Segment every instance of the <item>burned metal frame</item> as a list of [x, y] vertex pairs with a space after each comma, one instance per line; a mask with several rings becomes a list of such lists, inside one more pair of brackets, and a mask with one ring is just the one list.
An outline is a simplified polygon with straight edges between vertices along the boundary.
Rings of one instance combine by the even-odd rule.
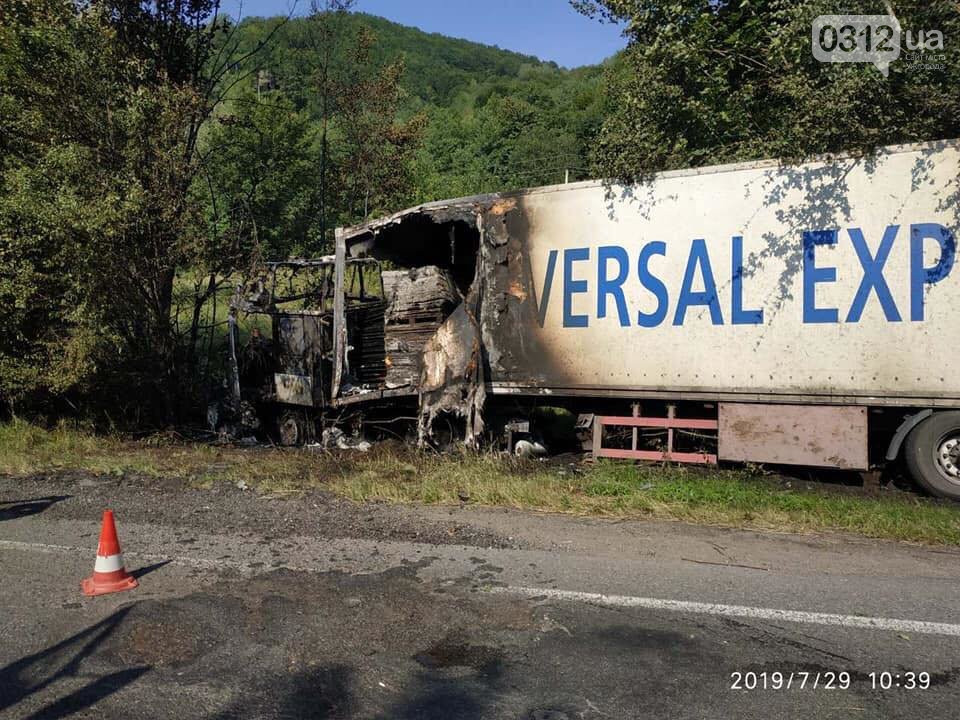
[[[276, 387], [273, 397], [261, 391], [256, 399], [321, 409], [340, 388], [340, 378], [333, 374], [326, 378], [322, 369], [324, 356], [346, 358], [345, 337], [339, 330], [346, 327], [341, 315], [348, 308], [378, 300], [368, 295], [364, 277], [364, 268], [371, 267], [380, 276], [381, 266], [378, 260], [367, 258], [348, 259], [338, 264], [335, 255], [317, 258], [295, 259], [263, 263], [254, 275], [254, 279], [240, 284], [231, 302], [228, 319], [229, 333], [229, 362], [232, 394], [237, 403], [244, 401], [237, 342], [238, 329], [237, 314], [269, 316], [272, 326], [272, 342], [278, 343], [286, 330], [299, 319], [300, 329], [297, 335], [302, 346], [300, 350], [320, 359], [319, 365], [306, 375], [281, 366], [279, 352], [274, 353], [274, 382]], [[287, 268], [297, 271], [314, 270], [320, 273], [319, 282], [300, 291], [293, 291], [291, 274], [291, 293], [285, 295], [278, 292], [278, 273]], [[356, 270], [358, 294], [347, 296], [343, 279], [351, 268]], [[306, 302], [312, 299], [318, 300], [316, 308], [282, 308], [285, 303]], [[322, 339], [324, 335], [321, 325], [333, 325], [330, 344], [327, 348]], [[313, 330], [307, 333], [306, 318], [311, 318]], [[325, 381], [331, 381], [330, 387], [325, 387]]]
[[[302, 269], [325, 268], [330, 268], [332, 281], [327, 288], [325, 283], [321, 284], [319, 295], [322, 299], [333, 298], [335, 293], [336, 256], [326, 256], [316, 259], [295, 259], [263, 263], [270, 276], [270, 294], [269, 309], [249, 311], [264, 314], [270, 314], [278, 303], [292, 302], [299, 299], [303, 299], [319, 294], [316, 292], [304, 292], [299, 295], [278, 297], [276, 293], [277, 283], [277, 271], [284, 268]], [[346, 261], [347, 269], [368, 266], [374, 267], [379, 274], [381, 270], [381, 263], [373, 258], [351, 258]], [[359, 279], [359, 297], [354, 299], [364, 300], [365, 292], [364, 278], [362, 271], [355, 274]]]
[[[674, 449], [674, 430], [699, 430], [718, 431], [718, 420], [699, 418], [675, 418], [675, 405], [669, 404], [667, 417], [631, 416], [612, 416], [596, 415], [593, 419], [593, 430], [592, 453], [594, 459], [607, 458], [635, 460], [666, 461], [705, 464], [717, 464], [717, 457], [716, 453], [690, 452], [679, 452]], [[662, 450], [640, 450], [637, 446], [637, 428], [667, 428], [666, 448]], [[633, 428], [631, 449], [607, 448], [603, 447], [603, 428], [610, 426], [625, 426]]]
[[[454, 416], [464, 421], [464, 438], [469, 447], [478, 445], [484, 428], [482, 414], [486, 393], [485, 362], [480, 321], [484, 261], [483, 234], [483, 215], [499, 196], [486, 195], [427, 204], [361, 226], [339, 230], [337, 234], [337, 258], [379, 257], [404, 268], [432, 268], [449, 274], [460, 301], [437, 325], [436, 329], [418, 350], [420, 375], [406, 394], [417, 393], [419, 405], [418, 437], [422, 444], [431, 441], [434, 422], [442, 415]], [[378, 396], [396, 391], [386, 388]]]

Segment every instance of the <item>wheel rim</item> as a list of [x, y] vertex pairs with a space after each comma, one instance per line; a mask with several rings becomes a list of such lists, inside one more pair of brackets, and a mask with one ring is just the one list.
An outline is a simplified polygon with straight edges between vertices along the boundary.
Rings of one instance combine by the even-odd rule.
[[300, 433], [299, 423], [295, 417], [288, 416], [282, 420], [279, 428], [279, 432], [281, 444], [285, 446], [293, 446], [298, 444]]
[[935, 463], [940, 474], [951, 483], [960, 485], [960, 430], [954, 430], [942, 437], [934, 446]]

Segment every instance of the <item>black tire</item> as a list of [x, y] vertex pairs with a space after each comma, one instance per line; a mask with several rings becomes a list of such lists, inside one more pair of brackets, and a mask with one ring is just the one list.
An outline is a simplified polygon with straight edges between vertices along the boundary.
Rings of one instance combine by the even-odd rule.
[[[935, 413], [915, 427], [908, 435], [904, 444], [904, 453], [907, 469], [914, 480], [927, 491], [936, 496], [960, 501], [960, 437], [960, 411], [946, 411]], [[945, 450], [947, 445], [951, 445], [950, 450]]]

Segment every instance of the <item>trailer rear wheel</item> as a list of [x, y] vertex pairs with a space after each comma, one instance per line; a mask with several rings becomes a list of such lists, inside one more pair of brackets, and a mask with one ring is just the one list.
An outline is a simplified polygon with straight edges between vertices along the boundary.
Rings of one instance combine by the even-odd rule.
[[905, 459], [908, 470], [915, 481], [933, 495], [960, 501], [960, 411], [935, 413], [915, 427], [907, 437], [905, 444]]

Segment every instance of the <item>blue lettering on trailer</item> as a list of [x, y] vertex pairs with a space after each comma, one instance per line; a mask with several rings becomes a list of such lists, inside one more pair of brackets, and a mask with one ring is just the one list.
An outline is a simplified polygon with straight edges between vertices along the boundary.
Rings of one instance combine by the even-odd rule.
[[[626, 250], [618, 246], [601, 246], [598, 250], [597, 318], [606, 318], [607, 304], [607, 297], [612, 296], [615, 302], [620, 326], [625, 327], [629, 326], [629, 316], [622, 286], [626, 280], [629, 272], [629, 258]], [[607, 260], [617, 260], [619, 267], [618, 273], [615, 279], [610, 280], [606, 274]]]
[[743, 310], [743, 277], [744, 273], [743, 258], [743, 236], [732, 236], [732, 306], [731, 321], [733, 325], [750, 324], [763, 324], [763, 310]]
[[[687, 308], [693, 305], [701, 305], [709, 308], [712, 325], [722, 325], [723, 321], [715, 282], [705, 240], [696, 238], [692, 243], [682, 283], [673, 324], [678, 327], [683, 324]], [[692, 291], [696, 269], [699, 265], [705, 290], [697, 292]]]
[[[919, 322], [925, 319], [925, 292], [931, 286], [944, 280], [952, 271], [956, 257], [956, 239], [952, 232], [938, 223], [910, 224], [909, 264], [910, 321]], [[861, 276], [857, 290], [845, 317], [845, 323], [859, 323], [871, 296], [875, 296], [887, 322], [903, 322], [884, 270], [900, 232], [900, 225], [888, 225], [873, 253], [861, 228], [852, 226], [845, 231], [860, 263]], [[840, 229], [805, 230], [801, 234], [802, 323], [807, 324], [840, 323], [840, 309], [817, 304], [817, 287], [837, 282], [837, 268], [816, 257], [818, 248], [837, 246], [840, 241]], [[717, 285], [706, 240], [698, 238], [691, 242], [672, 322], [673, 326], [681, 326], [687, 321], [688, 309], [699, 306], [708, 309], [712, 325], [724, 325]], [[596, 319], [606, 319], [612, 299], [619, 326], [630, 327], [631, 319], [625, 288], [632, 281], [630, 256], [626, 248], [614, 244], [597, 247], [596, 262]], [[590, 315], [573, 313], [574, 295], [589, 294], [591, 281], [586, 264], [591, 258], [591, 247], [575, 247], [562, 250], [562, 322], [564, 327], [589, 328]], [[656, 255], [667, 257], [667, 243], [657, 240], [643, 244], [638, 257], [635, 276], [642, 288], [653, 296], [657, 304], [652, 312], [637, 311], [635, 325], [646, 328], [658, 327], [666, 322], [671, 296], [664, 281], [650, 270], [650, 261]], [[730, 325], [763, 325], [763, 309], [744, 309], [745, 286], [750, 277], [744, 269], [743, 236], [736, 235], [731, 238], [731, 302]], [[545, 322], [560, 250], [549, 250], [537, 317], [542, 328]], [[934, 242], [938, 244], [939, 258], [931, 267], [924, 266], [924, 249]]]
[[[930, 285], [940, 282], [949, 274], [954, 264], [956, 252], [956, 240], [947, 228], [934, 223], [911, 224], [911, 321], [924, 321], [924, 285]], [[923, 264], [924, 243], [928, 239], [936, 240], [940, 246], [940, 258], [935, 266], [926, 269]]]
[[838, 310], [834, 308], [822, 308], [816, 306], [816, 284], [836, 282], [836, 267], [817, 267], [815, 260], [815, 252], [817, 246], [831, 246], [837, 244], [837, 230], [816, 230], [814, 231], [805, 231], [802, 236], [803, 250], [803, 323], [807, 324], [820, 323], [838, 323]]
[[666, 243], [661, 241], [653, 241], [646, 244], [641, 251], [638, 262], [638, 273], [641, 284], [654, 295], [657, 301], [657, 306], [655, 311], [651, 313], [638, 312], [638, 325], [647, 328], [659, 326], [666, 317], [668, 309], [668, 292], [665, 284], [658, 278], [651, 273], [648, 266], [651, 256], [656, 255], [666, 256]]
[[863, 277], [846, 319], [847, 323], [854, 323], [860, 320], [871, 290], [875, 291], [888, 322], [900, 322], [902, 319], [883, 274], [883, 268], [893, 246], [899, 227], [898, 225], [891, 225], [887, 227], [875, 256], [871, 256], [863, 234], [860, 228], [850, 228], [848, 232], [863, 270]]
[[588, 281], [584, 279], [573, 280], [573, 262], [589, 260], [590, 248], [573, 248], [564, 251], [564, 279], [563, 302], [563, 327], [588, 327], [589, 316], [584, 314], [574, 315], [572, 311], [573, 299], [574, 294], [588, 292]]

